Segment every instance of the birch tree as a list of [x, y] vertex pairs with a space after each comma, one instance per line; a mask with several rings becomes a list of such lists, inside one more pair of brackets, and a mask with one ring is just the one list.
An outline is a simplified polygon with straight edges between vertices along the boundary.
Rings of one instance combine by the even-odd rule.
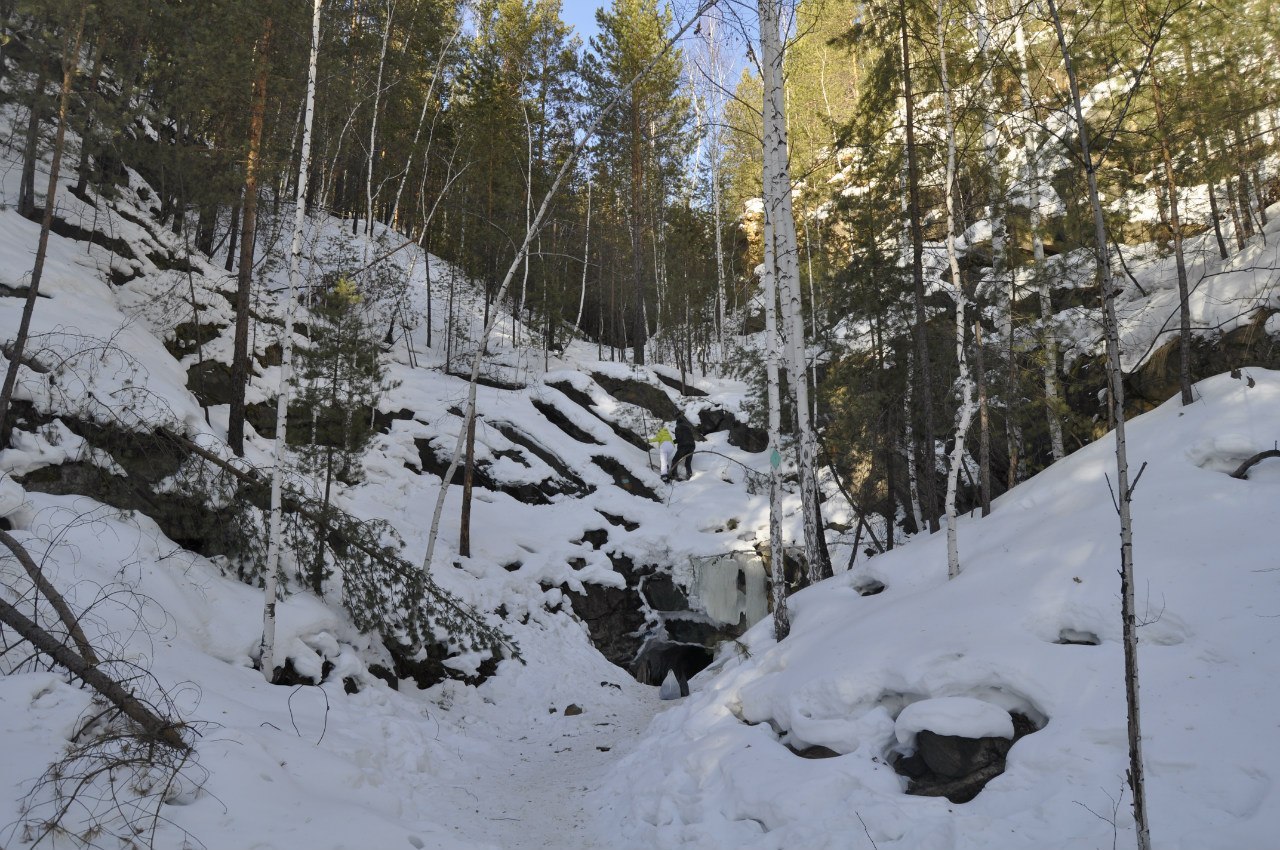
[[[956, 416], [955, 438], [949, 464], [945, 502], [947, 529], [948, 577], [955, 578], [960, 571], [957, 531], [956, 500], [960, 468], [964, 461], [966, 436], [974, 413], [974, 385], [969, 373], [966, 351], [966, 299], [959, 266], [955, 234], [956, 133], [951, 90], [948, 73], [946, 49], [947, 42], [943, 0], [937, 0], [937, 31], [940, 61], [940, 80], [943, 99], [944, 131], [947, 146], [945, 184], [946, 223], [945, 242], [955, 306], [955, 345], [959, 374], [957, 385], [960, 403]], [[981, 15], [986, 9], [980, 4]]]
[[784, 57], [779, 0], [759, 0], [758, 7], [761, 51], [760, 58], [764, 94], [763, 105], [763, 187], [767, 218], [772, 226], [789, 385], [793, 395], [806, 556], [810, 581], [815, 583], [833, 574], [825, 542], [818, 489], [817, 442], [812, 421], [806, 363], [804, 318], [801, 297], [798, 243], [792, 201], [792, 184], [789, 167], [783, 65]]
[[722, 229], [723, 207], [723, 191], [721, 169], [724, 143], [723, 134], [724, 107], [723, 103], [724, 71], [714, 17], [708, 17], [706, 30], [709, 85], [708, 90], [707, 147], [714, 230], [714, 243], [717, 289], [716, 337], [718, 349], [716, 364], [717, 375], [721, 374], [725, 353], [726, 302], [727, 298], [725, 261]]
[[268, 682], [273, 680], [276, 621], [277, 579], [282, 540], [282, 493], [284, 454], [287, 448], [286, 431], [291, 378], [296, 294], [300, 280], [307, 193], [311, 156], [312, 130], [314, 118], [322, 0], [314, 0], [308, 78], [299, 168], [297, 178], [293, 229], [281, 344], [282, 354], [276, 413], [275, 460], [272, 473], [268, 549], [264, 581], [263, 637], [261, 643], [261, 669]]
[[779, 356], [779, 340], [777, 322], [776, 266], [773, 229], [767, 205], [764, 211], [763, 235], [764, 261], [761, 270], [765, 320], [769, 462], [769, 544], [775, 639], [781, 641], [789, 635], [790, 625], [786, 602], [787, 596], [784, 541], [782, 536], [781, 477], [780, 469], [782, 456], [780, 450], [781, 424]]
[[586, 199], [586, 216], [584, 230], [584, 238], [580, 295], [574, 326], [575, 331], [580, 331], [583, 312], [586, 296], [590, 251], [590, 238], [592, 203], [592, 183], [588, 177]]

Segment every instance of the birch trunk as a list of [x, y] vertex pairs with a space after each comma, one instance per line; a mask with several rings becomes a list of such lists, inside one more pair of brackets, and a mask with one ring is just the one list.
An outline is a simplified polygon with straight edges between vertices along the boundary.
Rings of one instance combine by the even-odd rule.
[[580, 295], [580, 299], [574, 325], [576, 331], [581, 331], [581, 323], [583, 312], [588, 275], [592, 202], [592, 184], [588, 178], [587, 189], [587, 205], [582, 265], [583, 265]]
[[[532, 128], [527, 108], [521, 111], [526, 128], [527, 144], [525, 213], [526, 211], [526, 231], [531, 227], [533, 211], [533, 174], [534, 144]], [[529, 257], [527, 251], [524, 260], [519, 305], [513, 305], [512, 320], [512, 344], [515, 348], [520, 344], [519, 329], [519, 319], [525, 315], [530, 267]]]
[[790, 625], [787, 603], [787, 586], [785, 570], [785, 545], [782, 534], [781, 482], [781, 423], [779, 357], [779, 341], [777, 320], [776, 264], [773, 227], [766, 206], [763, 237], [764, 247], [764, 261], [762, 274], [765, 320], [769, 454], [769, 544], [775, 639], [781, 641], [789, 635]]
[[[948, 577], [953, 579], [961, 573], [958, 546], [956, 500], [960, 467], [963, 463], [966, 437], [974, 413], [973, 384], [968, 368], [966, 350], [966, 299], [962, 284], [955, 239], [955, 206], [956, 144], [953, 110], [946, 58], [945, 24], [942, 0], [937, 5], [937, 30], [940, 55], [940, 71], [947, 152], [945, 183], [946, 223], [946, 248], [955, 303], [955, 344], [959, 375], [957, 382], [961, 403], [957, 412], [955, 437], [949, 464], [945, 505], [947, 524]], [[985, 24], [980, 24], [980, 41], [985, 56]], [[985, 3], [979, 0], [979, 17], [985, 22]], [[998, 256], [1002, 249], [996, 250]]]
[[1129, 752], [1130, 760], [1128, 779], [1132, 794], [1132, 804], [1138, 850], [1151, 850], [1151, 838], [1147, 816], [1141, 732], [1132, 540], [1131, 500], [1125, 434], [1124, 391], [1118, 325], [1114, 302], [1117, 290], [1110, 266], [1106, 227], [1097, 184], [1096, 168], [1090, 147], [1089, 129], [1084, 117], [1078, 83], [1065, 34], [1055, 0], [1045, 0], [1052, 19], [1068, 79], [1082, 162], [1085, 167], [1090, 205], [1093, 214], [1095, 247], [1102, 284], [1107, 358], [1107, 376], [1115, 426], [1115, 446], [1117, 481], [1117, 506], [1120, 522], [1121, 559], [1121, 594]]
[[277, 399], [274, 463], [272, 472], [268, 551], [264, 583], [263, 635], [261, 645], [261, 670], [269, 683], [274, 676], [274, 662], [278, 569], [282, 544], [282, 492], [284, 455], [287, 445], [286, 432], [290, 385], [292, 378], [292, 356], [296, 295], [300, 280], [307, 191], [309, 176], [316, 87], [322, 0], [314, 0], [309, 68], [302, 141], [297, 180], [293, 228], [282, 340], [282, 358]]
[[759, 0], [762, 72], [764, 87], [764, 189], [766, 206], [770, 207], [769, 220], [773, 227], [778, 286], [781, 302], [787, 368], [790, 387], [793, 393], [806, 555], [810, 582], [815, 583], [832, 575], [831, 563], [826, 549], [818, 490], [817, 449], [811, 414], [805, 351], [805, 334], [799, 275], [798, 241], [792, 203], [792, 186], [789, 169], [783, 67], [784, 50], [781, 42], [780, 23], [776, 0]]
[[[712, 109], [709, 124], [711, 131], [709, 135], [708, 154], [710, 169], [714, 230], [718, 306], [717, 311], [717, 335], [718, 353], [716, 363], [716, 376], [722, 376], [725, 353], [726, 299], [726, 280], [722, 228], [722, 192], [720, 176], [721, 133], [718, 121], [723, 109]], [[715, 34], [715, 20], [711, 17], [708, 30], [709, 60], [714, 78], [714, 89], [718, 94], [723, 86], [722, 70], [719, 63], [718, 44]]]

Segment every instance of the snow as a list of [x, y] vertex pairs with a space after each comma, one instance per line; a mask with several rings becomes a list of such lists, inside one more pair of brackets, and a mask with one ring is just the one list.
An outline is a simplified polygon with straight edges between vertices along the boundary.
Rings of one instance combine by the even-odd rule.
[[898, 743], [905, 747], [914, 748], [917, 734], [922, 731], [929, 731], [940, 735], [973, 738], [992, 737], [1013, 738], [1014, 730], [1010, 713], [991, 703], [969, 697], [942, 697], [914, 702], [902, 710], [895, 722], [895, 735]]
[[[446, 521], [431, 576], [506, 628], [522, 649], [477, 688], [451, 679], [420, 692], [407, 680], [396, 691], [369, 671], [389, 658], [376, 637], [360, 633], [339, 606], [297, 587], [279, 604], [279, 650], [301, 674], [331, 673], [320, 686], [273, 687], [252, 666], [261, 630], [261, 592], [165, 537], [152, 519], [80, 496], [40, 493], [13, 480], [53, 464], [88, 462], [117, 477], [125, 470], [74, 431], [78, 421], [129, 431], [162, 423], [224, 456], [225, 406], [204, 410], [186, 383], [192, 364], [231, 357], [227, 330], [176, 356], [174, 326], [198, 312], [208, 327], [230, 322], [220, 263], [195, 258], [193, 275], [160, 269], [147, 254], [177, 250], [177, 237], [152, 221], [141, 178], [131, 172], [128, 191], [110, 204], [60, 196], [59, 215], [133, 245], [134, 260], [112, 258], [100, 247], [53, 236], [30, 352], [50, 373], [24, 369], [18, 393], [50, 419], [0, 455], [0, 514], [76, 610], [90, 609], [85, 630], [110, 657], [146, 668], [197, 732], [198, 767], [163, 805], [154, 846], [227, 848], [841, 848], [1003, 850], [1109, 847], [1113, 828], [1092, 812], [1111, 813], [1127, 770], [1115, 520], [1106, 481], [1113, 468], [1109, 438], [1088, 446], [997, 500], [990, 518], [960, 518], [961, 576], [948, 583], [942, 535], [923, 536], [791, 598], [792, 636], [776, 644], [753, 545], [767, 535], [767, 500], [745, 485], [768, 461], [734, 448], [720, 432], [698, 444], [693, 481], [664, 486], [645, 451], [618, 437], [612, 425], [647, 436], [644, 414], [606, 394], [591, 374], [649, 382], [691, 419], [712, 404], [746, 419], [748, 384], [733, 379], [685, 375], [707, 398], [682, 398], [658, 378], [680, 379], [675, 370], [595, 362], [596, 346], [574, 341], [544, 369], [541, 357], [512, 344], [530, 331], [505, 321], [485, 373], [515, 388], [480, 387], [477, 456], [503, 487], [579, 478], [589, 493], [561, 492], [534, 506], [501, 492], [476, 491], [472, 556], [459, 557], [456, 522]], [[1280, 697], [1280, 598], [1273, 529], [1280, 492], [1280, 462], [1263, 462], [1243, 481], [1223, 474], [1280, 439], [1280, 374], [1250, 368], [1200, 382], [1190, 408], [1170, 402], [1130, 424], [1131, 465], [1143, 472], [1134, 503], [1149, 806], [1158, 849], [1269, 848], [1280, 831], [1280, 733], [1273, 709]], [[444, 290], [456, 284], [462, 324], [478, 328], [484, 306], [476, 290], [446, 264], [410, 245], [391, 257], [411, 317], [434, 298], [431, 346], [423, 319], [388, 354], [396, 388], [381, 401], [382, 413], [413, 412], [377, 435], [363, 459], [364, 481], [337, 493], [336, 503], [362, 518], [387, 520], [405, 541], [404, 557], [420, 563], [439, 478], [420, 472], [419, 441], [447, 452], [457, 438], [465, 386], [466, 345], [447, 341]], [[569, 592], [624, 584], [609, 556], [666, 566], [715, 619], [755, 625], [691, 683], [692, 696], [670, 702], [603, 659], [570, 609]], [[31, 665], [0, 676], [0, 825], [18, 824], [23, 798], [94, 710], [88, 692]], [[1006, 771], [967, 805], [904, 794], [905, 782], [887, 763], [919, 733], [1012, 736], [1011, 711], [1040, 727], [1013, 744]], [[1267, 236], [1224, 265], [1197, 247], [1195, 321], [1225, 332], [1275, 301], [1279, 208]], [[1144, 352], [1164, 339], [1172, 312], [1170, 260], [1138, 251], [1126, 257], [1149, 296], [1127, 289], [1121, 309], [1128, 352]], [[0, 209], [0, 284], [22, 287], [37, 229], [8, 209]], [[306, 241], [314, 271], [338, 254], [367, 255], [382, 248], [330, 219], [313, 221]], [[0, 595], [29, 608], [33, 594], [19, 565], [0, 559]], [[1083, 308], [1057, 317], [1075, 333], [1077, 356], [1096, 350], [1097, 325]], [[267, 263], [259, 284], [262, 316], [276, 316], [284, 266]], [[611, 458], [658, 500], [622, 491], [592, 458]], [[1088, 257], [1078, 253], [1053, 259], [1060, 274], [1087, 285]], [[597, 443], [578, 443], [538, 411], [534, 401], [551, 407]], [[267, 469], [274, 461], [271, 442], [249, 434], [246, 462]], [[249, 401], [269, 400], [279, 372], [261, 365]], [[785, 497], [787, 544], [798, 539], [799, 498]], [[22, 299], [0, 296], [0, 325], [15, 328]], [[1125, 800], [1113, 810], [1122, 845], [1133, 828]], [[262, 356], [279, 331], [263, 322], [252, 344]], [[589, 411], [549, 384], [562, 382], [591, 397]], [[4, 164], [0, 189], [11, 200], [19, 170]], [[829, 521], [851, 520], [836, 497], [824, 505]], [[485, 659], [464, 653], [448, 664], [472, 672]], [[820, 745], [838, 755], [814, 760], [795, 753]], [[458, 516], [458, 487], [446, 502], [446, 518]], [[857, 592], [874, 579], [886, 589], [873, 597]], [[848, 563], [848, 543], [836, 543], [833, 561]], [[584, 536], [603, 529], [609, 537], [598, 549]], [[111, 271], [137, 276], [123, 285], [107, 283]], [[24, 846], [16, 825], [0, 843]], [[524, 452], [516, 432], [547, 452]], [[1090, 635], [1098, 646], [1059, 644]], [[639, 524], [630, 533], [603, 515]]]

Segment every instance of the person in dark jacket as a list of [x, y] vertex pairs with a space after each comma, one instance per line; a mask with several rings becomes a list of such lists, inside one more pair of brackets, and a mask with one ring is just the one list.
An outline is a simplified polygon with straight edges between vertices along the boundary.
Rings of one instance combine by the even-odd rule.
[[686, 471], [685, 481], [692, 478], [691, 457], [695, 449], [695, 432], [691, 425], [685, 419], [679, 418], [676, 424], [675, 434], [676, 452], [672, 462], [671, 472], [672, 476], [678, 479], [679, 464], [683, 460]]

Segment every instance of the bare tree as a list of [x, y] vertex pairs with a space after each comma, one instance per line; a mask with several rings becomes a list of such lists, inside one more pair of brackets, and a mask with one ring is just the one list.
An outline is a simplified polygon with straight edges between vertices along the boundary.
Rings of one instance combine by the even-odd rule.
[[284, 312], [285, 316], [281, 342], [282, 354], [276, 413], [275, 461], [272, 473], [268, 552], [264, 578], [263, 636], [261, 643], [261, 670], [269, 683], [274, 678], [274, 658], [278, 567], [282, 540], [282, 491], [284, 454], [287, 449], [286, 432], [292, 368], [293, 335], [296, 297], [300, 276], [314, 113], [322, 0], [314, 0], [312, 26], [312, 36], [302, 142], [296, 191], [293, 232], [290, 255], [289, 280]]
[[[1128, 778], [1133, 797], [1133, 808], [1138, 850], [1151, 850], [1150, 830], [1147, 817], [1140, 717], [1139, 686], [1133, 564], [1133, 534], [1131, 512], [1132, 489], [1130, 485], [1125, 436], [1124, 390], [1118, 324], [1114, 303], [1118, 290], [1111, 270], [1105, 220], [1100, 200], [1096, 171], [1098, 166], [1091, 149], [1090, 130], [1084, 116], [1078, 82], [1056, 0], [1046, 0], [1067, 74], [1082, 163], [1086, 173], [1089, 201], [1093, 216], [1095, 249], [1102, 286], [1106, 348], [1106, 370], [1112, 416], [1115, 426], [1115, 449], [1117, 478], [1116, 507], [1120, 521], [1121, 557], [1121, 593], [1130, 768]], [[1133, 86], [1137, 86], [1142, 74], [1139, 70]]]
[[[549, 209], [567, 175], [576, 163], [581, 153], [600, 127], [609, 111], [618, 105], [708, 9], [715, 5], [716, 0], [703, 0], [699, 7], [644, 67], [617, 93], [612, 101], [599, 111], [591, 124], [584, 129], [576, 145], [568, 152], [529, 226], [523, 240], [511, 262], [494, 298], [494, 303], [501, 303], [506, 297], [516, 273], [541, 230]], [[478, 380], [488, 341], [500, 317], [499, 311], [495, 311], [483, 328], [473, 356], [464, 418], [449, 467], [444, 474], [434, 510], [422, 567], [424, 572], [430, 571], [438, 538], [440, 522], [450, 485], [463, 456], [471, 420], [475, 417]], [[643, 342], [639, 350], [643, 356]]]
[[[71, 88], [79, 69], [79, 57], [89, 5], [82, 2], [78, 19], [74, 29], [68, 30], [64, 39], [63, 76], [59, 101], [59, 116], [36, 254], [17, 335], [11, 346], [3, 352], [9, 360], [3, 387], [0, 391], [0, 446], [8, 445], [10, 432], [9, 411], [16, 384], [18, 369], [22, 363], [47, 252], [49, 236], [52, 226], [60, 167], [64, 150]], [[43, 92], [36, 91], [37, 102]], [[33, 111], [38, 107], [33, 103]]]

